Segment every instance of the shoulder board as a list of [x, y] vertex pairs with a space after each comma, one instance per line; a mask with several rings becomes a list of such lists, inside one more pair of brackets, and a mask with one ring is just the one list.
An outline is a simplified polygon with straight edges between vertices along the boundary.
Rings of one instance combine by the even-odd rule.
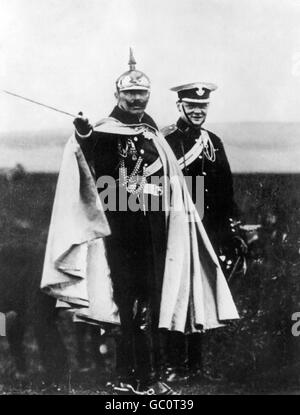
[[169, 135], [174, 132], [177, 128], [176, 124], [172, 124], [172, 125], [167, 126], [161, 129], [160, 131], [165, 137]]

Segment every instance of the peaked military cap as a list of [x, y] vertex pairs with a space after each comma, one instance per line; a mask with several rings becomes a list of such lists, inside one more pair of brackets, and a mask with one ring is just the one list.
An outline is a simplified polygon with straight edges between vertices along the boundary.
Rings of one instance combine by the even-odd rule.
[[205, 103], [209, 102], [211, 92], [217, 89], [217, 87], [215, 84], [202, 82], [198, 82], [194, 83], [190, 83], [174, 87], [169, 90], [177, 92], [179, 101], [188, 102], [194, 102]]
[[133, 56], [132, 49], [130, 47], [130, 55], [128, 65], [129, 63], [129, 70], [124, 73], [117, 79], [116, 83], [116, 87], [118, 91], [136, 90], [150, 90], [150, 80], [147, 75], [140, 71], [135, 69], [136, 62]]

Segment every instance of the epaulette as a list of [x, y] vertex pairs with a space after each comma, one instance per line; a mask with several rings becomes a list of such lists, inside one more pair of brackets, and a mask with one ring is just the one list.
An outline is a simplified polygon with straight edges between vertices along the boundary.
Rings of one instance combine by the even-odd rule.
[[160, 131], [164, 136], [165, 137], [169, 135], [174, 132], [177, 128], [176, 124], [172, 124], [172, 125], [167, 126], [161, 129]]

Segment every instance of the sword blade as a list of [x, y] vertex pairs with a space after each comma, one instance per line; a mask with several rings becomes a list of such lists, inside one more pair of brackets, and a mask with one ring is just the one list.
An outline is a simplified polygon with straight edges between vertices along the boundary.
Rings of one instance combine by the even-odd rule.
[[235, 273], [238, 266], [241, 260], [241, 256], [239, 256], [236, 261], [232, 270], [229, 276], [227, 282], [228, 280], [228, 284], [230, 282], [234, 274]]
[[12, 96], [16, 97], [43, 107], [47, 108], [60, 113], [70, 116], [74, 119], [77, 115], [70, 113], [54, 107], [31, 99], [20, 95], [6, 90], [1, 90], [1, 92], [5, 93]]

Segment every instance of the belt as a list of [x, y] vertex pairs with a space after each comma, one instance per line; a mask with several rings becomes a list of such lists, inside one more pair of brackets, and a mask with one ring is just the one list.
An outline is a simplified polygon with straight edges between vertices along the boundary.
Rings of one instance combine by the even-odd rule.
[[155, 196], [159, 196], [163, 194], [163, 189], [162, 185], [158, 185], [149, 183], [145, 183], [143, 190], [143, 193], [146, 194], [150, 194]]

